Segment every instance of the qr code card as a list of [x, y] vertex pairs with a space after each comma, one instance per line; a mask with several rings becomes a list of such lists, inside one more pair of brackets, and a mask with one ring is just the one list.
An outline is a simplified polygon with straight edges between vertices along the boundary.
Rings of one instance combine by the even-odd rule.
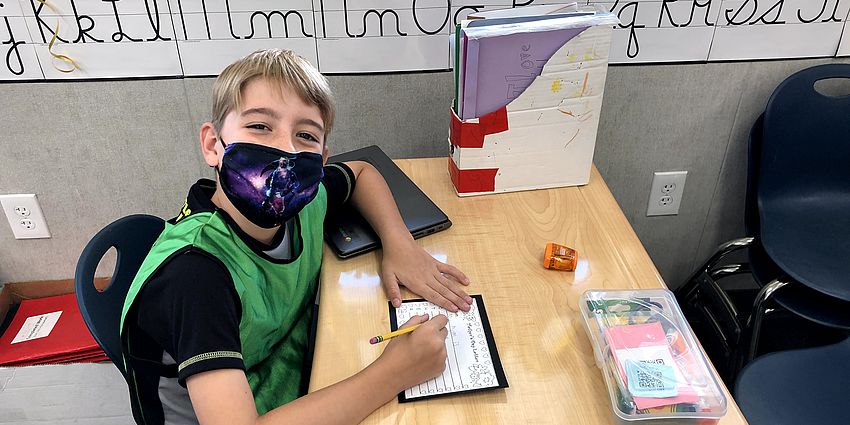
[[653, 397], [660, 398], [673, 397], [678, 394], [678, 384], [673, 367], [665, 364], [663, 359], [641, 360], [640, 361], [628, 360], [625, 363], [625, 370], [627, 377], [628, 388], [632, 395], [640, 397]]

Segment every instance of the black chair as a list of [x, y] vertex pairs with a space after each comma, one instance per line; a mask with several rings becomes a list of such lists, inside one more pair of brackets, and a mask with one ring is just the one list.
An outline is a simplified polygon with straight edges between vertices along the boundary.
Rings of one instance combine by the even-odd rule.
[[790, 425], [804, 424], [837, 425], [850, 424], [850, 410], [848, 406], [848, 383], [850, 379], [850, 338], [839, 343], [821, 347], [772, 353], [758, 358], [742, 370], [735, 386], [735, 398], [749, 424]]
[[[739, 369], [757, 355], [762, 323], [773, 302], [787, 311], [816, 323], [844, 330], [850, 329], [850, 221], [850, 167], [845, 162], [850, 156], [850, 96], [835, 98], [822, 95], [814, 89], [815, 82], [826, 78], [850, 77], [850, 64], [813, 67], [793, 75], [780, 84], [770, 99], [765, 112], [752, 127], [749, 140], [747, 193], [745, 207], [745, 227], [748, 237], [727, 242], [677, 290], [677, 296], [687, 315], [698, 317], [717, 342], [714, 357], [723, 359], [718, 366], [727, 381], [731, 381]], [[761, 289], [756, 296], [751, 310], [741, 312], [718, 283], [720, 279], [742, 273], [751, 274]], [[747, 262], [727, 264], [734, 251], [747, 249]]]
[[[148, 215], [131, 215], [117, 220], [99, 231], [89, 242], [81, 254], [75, 271], [75, 288], [77, 300], [84, 321], [97, 342], [120, 371], [125, 374], [122, 356], [120, 333], [120, 317], [126, 294], [138, 270], [153, 244], [163, 230], [165, 223], [161, 218]], [[104, 255], [113, 246], [117, 251], [116, 268], [109, 284], [103, 291], [99, 291], [94, 285], [95, 270]]]

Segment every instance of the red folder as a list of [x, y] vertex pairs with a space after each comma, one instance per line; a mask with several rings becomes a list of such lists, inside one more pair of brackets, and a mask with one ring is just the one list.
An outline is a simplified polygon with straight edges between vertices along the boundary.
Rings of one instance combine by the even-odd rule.
[[14, 367], [18, 367], [38, 365], [51, 364], [83, 363], [104, 362], [110, 361], [109, 357], [102, 353], [100, 354], [91, 354], [83, 356], [77, 356], [57, 358], [43, 359], [32, 361], [26, 361], [18, 363], [12, 363], [3, 366]]
[[[6, 331], [0, 338], [0, 366], [18, 366], [47, 363], [60, 363], [72, 361], [97, 361], [103, 359], [105, 355], [91, 335], [82, 318], [74, 294], [63, 295], [22, 301], [19, 308]], [[11, 344], [28, 318], [61, 311], [58, 320], [47, 336]]]

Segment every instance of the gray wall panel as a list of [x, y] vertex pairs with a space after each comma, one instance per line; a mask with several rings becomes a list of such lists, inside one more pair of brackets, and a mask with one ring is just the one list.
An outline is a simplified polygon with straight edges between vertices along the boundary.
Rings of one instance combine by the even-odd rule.
[[[396, 158], [427, 157], [444, 155], [447, 149], [448, 125], [448, 106], [452, 96], [451, 73], [435, 73], [392, 75], [328, 76], [337, 104], [337, 111], [334, 129], [328, 141], [331, 154], [343, 152], [374, 144], [381, 145], [390, 156]], [[213, 78], [184, 79], [192, 124], [196, 127], [210, 119]]]
[[200, 146], [199, 133], [201, 125], [205, 122], [211, 120], [212, 88], [213, 78], [188, 78], [183, 80], [184, 87], [186, 95], [186, 101], [189, 119], [187, 124], [191, 130], [191, 137], [183, 143], [190, 145], [192, 149], [198, 152], [198, 160], [196, 164], [199, 175], [205, 178], [215, 179], [215, 173], [213, 169], [206, 164], [200, 152]]
[[113, 82], [0, 84], [0, 97], [5, 105], [0, 116], [0, 128], [6, 129], [0, 139], [0, 193], [36, 193], [52, 234], [52, 239], [16, 241], [5, 222], [0, 228], [0, 282], [72, 277], [78, 255], [90, 237], [105, 225], [117, 218], [131, 213], [144, 212], [163, 216], [175, 214], [175, 200], [185, 197], [186, 186], [198, 177], [196, 163], [200, 156], [198, 150], [185, 142], [191, 135], [182, 80], [154, 80], [148, 81]]
[[[628, 67], [611, 67], [609, 71], [595, 159], [618, 202], [668, 283], [674, 285], [689, 273], [690, 262], [682, 259], [691, 257], [696, 253], [702, 228], [723, 158], [723, 154], [740, 99], [744, 78], [740, 70], [743, 64], [709, 64]], [[645, 217], [653, 171], [688, 170], [679, 216]]]
[[[214, 175], [203, 162], [198, 147], [198, 126], [209, 118], [212, 78], [173, 80], [0, 84], [0, 129], [0, 193], [37, 193], [54, 236], [48, 240], [15, 241], [7, 225], [0, 223], [0, 283], [71, 277], [80, 249], [99, 228], [123, 215], [142, 212], [171, 217], [181, 205], [187, 188], [195, 179]], [[775, 86], [795, 70], [832, 60], [798, 60], [743, 63], [629, 66], [610, 68], [601, 120], [595, 160], [621, 206], [667, 282], [674, 287], [721, 241], [740, 234], [745, 176], [745, 134]], [[391, 75], [333, 76], [329, 78], [338, 100], [337, 124], [329, 141], [333, 153], [377, 143], [393, 157], [445, 156], [449, 105], [451, 98], [451, 72]], [[679, 216], [645, 217], [652, 171], [688, 170], [689, 174]]]
[[[837, 60], [823, 59], [760, 62], [748, 63], [745, 72], [746, 86], [738, 113], [732, 125], [731, 135], [717, 183], [713, 193], [704, 228], [704, 232], [692, 268], [699, 267], [723, 242], [739, 237], [745, 236], [744, 223], [744, 207], [746, 191], [748, 137], [752, 125], [765, 108], [768, 100], [775, 89], [784, 79], [796, 72], [809, 67], [826, 63], [850, 63], [847, 58]], [[845, 88], [850, 84], [846, 82]]]
[[390, 157], [398, 158], [445, 156], [448, 149], [449, 108], [452, 97], [452, 74], [447, 72], [410, 75], [333, 76], [328, 79], [337, 98], [338, 114], [334, 132], [329, 140], [331, 151], [337, 153], [374, 144], [381, 146]]

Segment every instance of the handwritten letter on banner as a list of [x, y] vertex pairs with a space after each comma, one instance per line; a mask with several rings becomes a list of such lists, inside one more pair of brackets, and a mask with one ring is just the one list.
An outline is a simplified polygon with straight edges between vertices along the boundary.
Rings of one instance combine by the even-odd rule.
[[[223, 67], [237, 58], [260, 48], [277, 47], [292, 49], [315, 64], [324, 73], [360, 73], [449, 69], [450, 65], [449, 38], [456, 24], [472, 12], [541, 4], [569, 3], [569, 0], [133, 0], [48, 0], [48, 7], [38, 0], [0, 0], [0, 80], [23, 80], [216, 75]], [[622, 22], [615, 29], [610, 63], [637, 63], [845, 56], [850, 55], [850, 28], [847, 24], [850, 0], [582, 0], [583, 4], [597, 5], [616, 14]], [[68, 55], [79, 67], [72, 72], [60, 72], [70, 67], [55, 55]]]

